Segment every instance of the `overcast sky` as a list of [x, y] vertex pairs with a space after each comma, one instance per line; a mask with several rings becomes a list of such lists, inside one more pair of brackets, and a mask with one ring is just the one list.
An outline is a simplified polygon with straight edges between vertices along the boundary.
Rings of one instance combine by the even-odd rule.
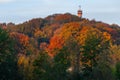
[[78, 8], [79, 5], [83, 6], [82, 7], [83, 13], [83, 17], [90, 19], [95, 19], [95, 20], [104, 22], [112, 24], [115, 23], [120, 25], [120, 0], [0, 0], [0, 23], [5, 22], [9, 23], [7, 22], [21, 23], [25, 21], [29, 20], [33, 18], [37, 18], [41, 17], [43, 18], [49, 15], [57, 13], [64, 13], [68, 12], [76, 15]]

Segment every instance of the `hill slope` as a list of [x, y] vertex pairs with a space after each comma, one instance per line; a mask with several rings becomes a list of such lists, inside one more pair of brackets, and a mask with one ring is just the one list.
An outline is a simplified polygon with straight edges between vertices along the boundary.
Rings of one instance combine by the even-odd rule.
[[[5, 51], [0, 50], [0, 56], [2, 53], [3, 57], [0, 57], [2, 64], [0, 62], [0, 69], [6, 74], [1, 73], [2, 79], [0, 76], [0, 80], [8, 80], [7, 78], [11, 78], [11, 73], [10, 75], [7, 74], [14, 70], [17, 76], [15, 76], [12, 74], [14, 79], [15, 77], [18, 80], [40, 80], [38, 79], [45, 80], [98, 80], [116, 80], [120, 79], [119, 75], [120, 71], [120, 26], [114, 24], [110, 25], [106, 23], [100, 22], [94, 20], [90, 20], [83, 18], [81, 19], [75, 15], [74, 15], [68, 13], [64, 14], [57, 14], [51, 15], [45, 18], [38, 18], [27, 21], [21, 24], [15, 25], [14, 23], [4, 24], [6, 23], [0, 24], [0, 26], [4, 29], [0, 29], [1, 34], [0, 35], [0, 44], [2, 44], [2, 47], [8, 47], [9, 37], [13, 42], [9, 44], [12, 44], [10, 51], [12, 51], [16, 54], [14, 56], [10, 54], [9, 49], [10, 48], [2, 49]], [[13, 56], [10, 58], [15, 58], [15, 65], [17, 66], [12, 67], [10, 66], [12, 63], [8, 57], [9, 57], [9, 55]], [[6, 62], [10, 62], [6, 66]], [[3, 44], [3, 40], [5, 40], [4, 42]], [[9, 54], [4, 54], [7, 53]], [[6, 61], [5, 63], [4, 60]]]
[[22, 33], [29, 36], [30, 37], [35, 37], [35, 35], [39, 35], [43, 36], [48, 39], [50, 39], [54, 34], [56, 30], [62, 27], [63, 27], [64, 24], [72, 22], [76, 22], [80, 23], [79, 25], [84, 27], [85, 26], [96, 28], [102, 32], [106, 32], [110, 34], [111, 35], [113, 40], [116, 44], [120, 44], [120, 28], [119, 26], [114, 24], [112, 25], [106, 24], [108, 23], [98, 22], [94, 20], [91, 20], [91, 21], [87, 19], [83, 18], [84, 19], [78, 19], [80, 18], [76, 16], [68, 13], [65, 14], [57, 14], [51, 15], [43, 19], [44, 18], [39, 18], [33, 19], [29, 21], [25, 22], [21, 24], [15, 25], [8, 24], [7, 27], [8, 25], [7, 29], [11, 32], [15, 32]]

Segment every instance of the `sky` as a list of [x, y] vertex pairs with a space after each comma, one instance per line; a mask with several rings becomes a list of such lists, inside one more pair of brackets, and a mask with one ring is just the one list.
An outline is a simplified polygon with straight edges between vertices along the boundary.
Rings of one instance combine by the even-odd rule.
[[0, 0], [0, 23], [6, 22], [7, 23], [12, 22], [18, 24], [18, 23], [22, 23], [29, 20], [33, 18], [43, 18], [53, 14], [60, 13], [70, 13], [76, 15], [77, 15], [77, 10], [80, 8], [77, 6], [81, 5], [81, 9], [83, 10], [83, 17], [86, 18], [91, 19], [89, 20], [95, 19], [96, 21], [100, 21], [111, 24], [116, 24], [120, 25], [120, 0]]

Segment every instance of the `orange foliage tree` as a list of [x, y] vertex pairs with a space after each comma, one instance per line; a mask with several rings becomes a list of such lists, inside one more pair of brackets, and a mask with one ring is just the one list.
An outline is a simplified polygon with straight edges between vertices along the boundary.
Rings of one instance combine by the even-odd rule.
[[25, 49], [28, 47], [29, 43], [29, 37], [25, 35], [20, 33], [13, 32], [9, 34], [11, 35], [10, 36], [15, 40], [16, 44], [15, 49], [16, 49], [18, 53], [25, 53]]
[[100, 31], [96, 28], [95, 28], [88, 26], [84, 26], [84, 27], [79, 24], [81, 23], [77, 22], [73, 22], [69, 23], [65, 24], [65, 25], [55, 32], [54, 36], [51, 38], [50, 43], [48, 47], [48, 52], [50, 53], [54, 53], [51, 51], [54, 51], [56, 49], [61, 49], [64, 45], [65, 47], [66, 42], [69, 42], [70, 38], [74, 38], [72, 39], [76, 40], [77, 44], [81, 45], [82, 47], [85, 43], [85, 40], [89, 37], [87, 36], [91, 36], [95, 35], [97, 39], [98, 38], [102, 38], [104, 40], [100, 43], [104, 43], [105, 41], [109, 41], [111, 39], [111, 35], [110, 34], [106, 32], [102, 32]]
[[49, 45], [47, 50], [49, 51], [49, 55], [52, 56], [56, 55], [55, 54], [55, 50], [60, 49], [63, 47], [64, 43], [64, 38], [63, 40], [61, 36], [55, 36], [53, 37], [52, 37], [50, 41], [50, 45]]

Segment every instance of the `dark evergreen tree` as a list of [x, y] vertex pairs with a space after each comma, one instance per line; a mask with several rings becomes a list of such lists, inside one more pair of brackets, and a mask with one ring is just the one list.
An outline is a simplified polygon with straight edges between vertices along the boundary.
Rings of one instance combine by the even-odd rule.
[[9, 36], [9, 34], [5, 31], [1, 29], [0, 30], [0, 80], [18, 80], [17, 77], [18, 79], [17, 68], [17, 64], [15, 56], [14, 48], [14, 44], [12, 40]]

